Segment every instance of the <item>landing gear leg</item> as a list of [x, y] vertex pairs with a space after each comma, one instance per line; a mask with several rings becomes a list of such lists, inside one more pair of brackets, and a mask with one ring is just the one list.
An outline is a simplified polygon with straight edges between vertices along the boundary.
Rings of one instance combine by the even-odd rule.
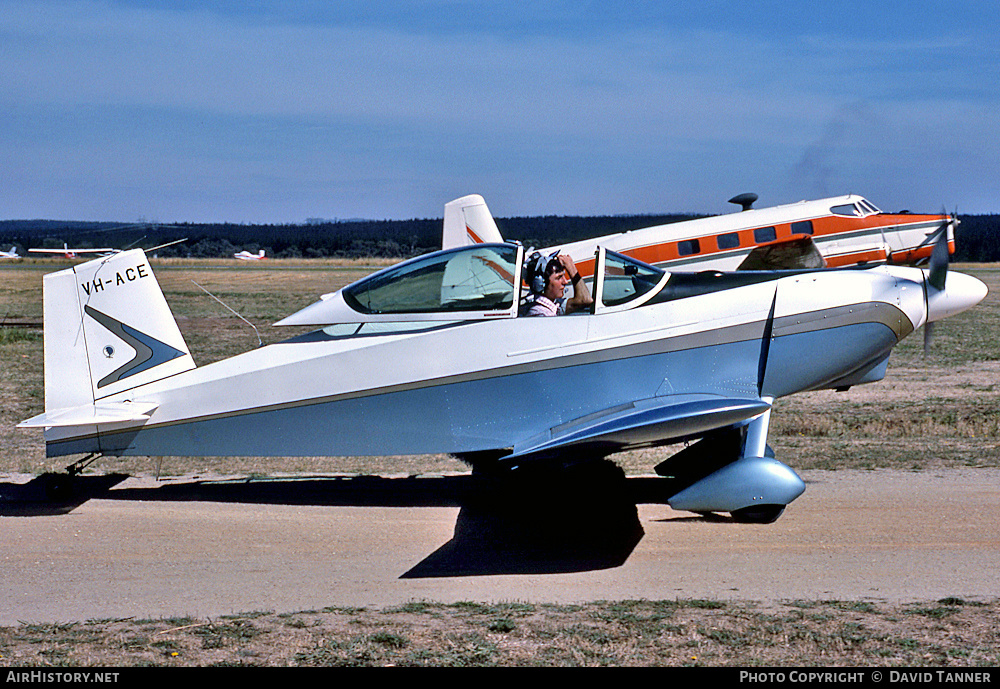
[[[744, 442], [743, 457], [755, 457], [774, 456], [767, 446], [767, 439], [771, 410], [770, 408], [761, 415], [751, 420], [747, 426], [746, 437]], [[773, 404], [773, 397], [764, 397], [760, 398], [769, 404]]]
[[674, 509], [699, 513], [730, 513], [734, 521], [749, 523], [771, 523], [781, 515], [785, 507], [805, 491], [805, 484], [793, 470], [775, 459], [773, 451], [766, 445], [770, 412], [764, 412], [739, 428], [727, 429], [709, 434], [690, 447], [684, 449], [656, 467], [657, 474], [673, 478], [676, 489], [666, 501]]
[[[773, 453], [767, 444], [767, 439], [771, 410], [771, 408], [751, 421], [747, 427], [743, 453], [743, 457], [774, 457]], [[779, 504], [762, 504], [749, 506], [730, 512], [732, 517], [736, 522], [745, 523], [770, 524], [777, 520], [784, 511], [785, 505]], [[773, 404], [773, 397], [763, 397], [764, 401]]]

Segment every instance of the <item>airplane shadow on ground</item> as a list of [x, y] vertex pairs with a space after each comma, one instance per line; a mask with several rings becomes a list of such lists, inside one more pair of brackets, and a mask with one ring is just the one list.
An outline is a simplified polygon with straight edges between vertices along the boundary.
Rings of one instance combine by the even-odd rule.
[[662, 502], [664, 479], [628, 477], [611, 461], [592, 461], [566, 468], [450, 476], [422, 476], [399, 478], [352, 476], [194, 480], [148, 487], [113, 488], [128, 475], [84, 476], [45, 474], [26, 484], [0, 484], [0, 515], [65, 514], [92, 498], [134, 501], [192, 501], [331, 506], [454, 507], [460, 508], [452, 538], [400, 577], [416, 578], [510, 574], [541, 574], [609, 569], [623, 564], [644, 535], [637, 513], [637, 502]]
[[626, 478], [619, 468], [610, 462], [591, 462], [559, 471], [532, 471], [520, 476], [492, 477], [461, 505], [452, 539], [404, 574], [402, 578], [465, 576], [485, 574], [545, 574], [596, 570], [617, 567], [625, 562], [644, 534], [638, 518], [636, 503], [629, 492]]
[[116, 473], [92, 476], [75, 476], [63, 473], [45, 473], [24, 484], [10, 483], [0, 483], [0, 516], [46, 516], [66, 514], [91, 499], [105, 497], [114, 486], [129, 478], [128, 474]]

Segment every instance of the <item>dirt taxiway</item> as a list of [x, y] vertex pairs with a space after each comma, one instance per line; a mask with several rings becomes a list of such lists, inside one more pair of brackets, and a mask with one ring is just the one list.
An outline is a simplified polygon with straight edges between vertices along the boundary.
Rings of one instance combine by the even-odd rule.
[[637, 507], [621, 489], [643, 491], [642, 478], [611, 487], [609, 505], [598, 499], [610, 484], [494, 492], [471, 501], [470, 477], [377, 478], [337, 477], [269, 480], [158, 482], [130, 477], [93, 499], [72, 500], [64, 491], [62, 509], [25, 508], [22, 477], [0, 478], [0, 521], [4, 594], [0, 599], [0, 624], [136, 617], [212, 616], [257, 610], [296, 611], [335, 606], [389, 606], [415, 600], [569, 602], [601, 600], [699, 598], [761, 600], [819, 599], [932, 600], [948, 596], [994, 600], [1000, 590], [1000, 469], [951, 469], [921, 473], [894, 471], [803, 472], [809, 488], [771, 525], [736, 524], [724, 517], [703, 517], [640, 501]]

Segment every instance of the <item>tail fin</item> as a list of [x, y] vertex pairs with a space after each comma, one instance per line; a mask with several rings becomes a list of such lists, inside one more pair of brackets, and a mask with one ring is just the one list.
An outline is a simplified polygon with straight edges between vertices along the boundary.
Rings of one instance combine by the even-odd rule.
[[473, 194], [451, 201], [445, 205], [442, 241], [442, 249], [446, 249], [480, 243], [499, 243], [504, 241], [502, 236], [482, 196]]
[[136, 249], [89, 261], [43, 277], [44, 320], [45, 414], [18, 424], [23, 427], [77, 427], [105, 423], [123, 423], [145, 421], [156, 403], [106, 399], [139, 386], [196, 367], [143, 251]]

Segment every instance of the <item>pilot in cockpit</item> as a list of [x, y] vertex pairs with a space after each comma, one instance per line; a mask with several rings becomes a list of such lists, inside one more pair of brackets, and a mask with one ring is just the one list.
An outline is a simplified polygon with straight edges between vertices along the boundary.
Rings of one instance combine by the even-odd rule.
[[[571, 257], [557, 252], [546, 257], [535, 251], [529, 258], [526, 264], [526, 281], [531, 292], [528, 302], [520, 314], [526, 316], [551, 316], [567, 314], [589, 308], [594, 302], [586, 283], [582, 279]], [[568, 284], [573, 284], [573, 295], [568, 299], [563, 295]]]

